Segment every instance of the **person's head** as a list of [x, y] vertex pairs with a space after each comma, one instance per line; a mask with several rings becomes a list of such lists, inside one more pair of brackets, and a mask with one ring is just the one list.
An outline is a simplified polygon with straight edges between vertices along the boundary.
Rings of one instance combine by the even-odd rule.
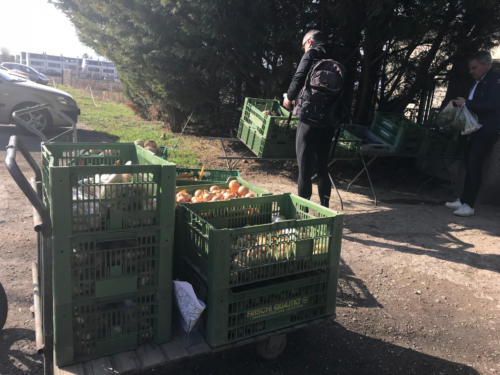
[[491, 54], [487, 51], [478, 51], [473, 55], [469, 58], [468, 62], [469, 72], [474, 79], [477, 80], [481, 79], [492, 67], [492, 59]]
[[313, 29], [307, 32], [304, 36], [302, 40], [302, 48], [304, 52], [306, 52], [313, 46], [318, 43], [322, 43], [323, 42], [322, 38], [322, 34], [319, 30]]

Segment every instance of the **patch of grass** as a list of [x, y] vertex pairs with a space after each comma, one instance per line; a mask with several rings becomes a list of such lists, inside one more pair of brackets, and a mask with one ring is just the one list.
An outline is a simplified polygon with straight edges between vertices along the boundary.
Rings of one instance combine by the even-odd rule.
[[[166, 146], [168, 151], [168, 160], [173, 162], [180, 166], [193, 167], [201, 167], [200, 156], [196, 151], [198, 149], [198, 143], [195, 137], [180, 137], [174, 134], [165, 128], [161, 122], [155, 121], [146, 121], [140, 118], [126, 105], [109, 101], [103, 101], [96, 98], [92, 99], [90, 93], [83, 90], [72, 88], [68, 86], [60, 86], [61, 89], [69, 93], [73, 96], [81, 110], [79, 121], [92, 129], [118, 138], [118, 142], [132, 142], [138, 139], [153, 140], [160, 146]], [[176, 144], [178, 145], [175, 149], [171, 148]], [[164, 139], [160, 139], [164, 133]]]

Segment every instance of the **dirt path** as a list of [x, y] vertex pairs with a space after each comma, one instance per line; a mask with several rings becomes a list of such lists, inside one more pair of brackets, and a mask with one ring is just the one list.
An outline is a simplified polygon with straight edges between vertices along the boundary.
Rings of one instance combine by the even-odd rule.
[[[437, 202], [444, 198], [443, 191], [436, 188], [417, 193], [410, 182], [403, 179], [395, 183], [375, 180], [381, 204], [375, 207], [362, 183], [351, 192], [340, 191], [344, 200], [345, 222], [337, 313], [337, 320], [291, 334], [286, 352], [279, 359], [266, 362], [257, 357], [252, 345], [170, 366], [151, 373], [189, 374], [423, 374], [500, 374], [500, 246], [497, 241], [500, 231], [500, 207], [479, 207], [477, 217], [457, 218]], [[6, 289], [10, 304], [7, 325], [0, 333], [0, 375], [41, 373], [41, 357], [34, 352], [34, 322], [28, 309], [32, 303], [30, 263], [35, 259], [36, 238], [32, 228], [31, 208], [7, 173], [3, 163], [5, 152], [1, 151], [0, 183], [0, 280]], [[293, 164], [270, 164], [242, 163], [240, 167], [246, 179], [275, 193], [295, 191]], [[0, 144], [5, 146], [10, 129], [0, 127]], [[38, 150], [37, 142], [31, 141], [29, 146], [33, 152]], [[338, 202], [332, 198], [332, 203], [338, 208]]]

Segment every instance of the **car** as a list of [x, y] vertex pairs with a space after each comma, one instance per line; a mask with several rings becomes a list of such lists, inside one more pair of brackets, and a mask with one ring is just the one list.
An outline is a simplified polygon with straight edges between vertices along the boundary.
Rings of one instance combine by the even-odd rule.
[[62, 116], [60, 112], [69, 117], [72, 121], [76, 122], [80, 112], [78, 105], [70, 94], [58, 89], [36, 83], [4, 70], [0, 68], [0, 123], [14, 124], [18, 125], [13, 117], [13, 112], [25, 108], [41, 104], [48, 104], [47, 108], [38, 111], [30, 114], [25, 114], [21, 117], [37, 129], [43, 132], [48, 131], [51, 127], [71, 125], [70, 121]]
[[23, 79], [27, 79], [25, 74], [16, 73], [15, 71], [11, 70], [8, 69], [0, 65], [0, 71], [6, 72], [13, 76], [15, 76]]
[[39, 72], [32, 67], [17, 63], [8, 62], [4, 62], [0, 64], [0, 65], [16, 73], [24, 76], [28, 79], [32, 81], [46, 85], [49, 83], [49, 78], [44, 74]]

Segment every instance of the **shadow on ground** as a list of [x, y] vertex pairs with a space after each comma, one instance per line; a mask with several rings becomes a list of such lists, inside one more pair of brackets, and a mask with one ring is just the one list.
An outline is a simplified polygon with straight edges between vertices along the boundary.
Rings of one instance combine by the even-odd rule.
[[[423, 205], [411, 210], [404, 206], [390, 205], [384, 210], [347, 215], [345, 219], [345, 228], [349, 230], [344, 232], [343, 239], [364, 246], [369, 246], [417, 255], [424, 255], [451, 262], [468, 265], [468, 266], [500, 273], [500, 253], [477, 253], [473, 243], [469, 243], [458, 238], [457, 234], [470, 230], [476, 230], [487, 233], [493, 236], [500, 236], [500, 229], [498, 225], [500, 214], [492, 207], [483, 207], [480, 215], [467, 218], [456, 217], [444, 207], [435, 207]], [[369, 233], [369, 238], [357, 236], [357, 234]]]
[[36, 353], [37, 352], [29, 353], [25, 347], [31, 344], [35, 339], [34, 331], [20, 328], [8, 328], [0, 331], [0, 374], [10, 375], [25, 374], [43, 374], [42, 363], [42, 356]]
[[463, 364], [452, 362], [416, 351], [388, 343], [353, 332], [334, 322], [328, 321], [321, 325], [312, 326], [288, 335], [288, 344], [284, 353], [277, 359], [269, 361], [263, 360], [256, 354], [255, 346], [251, 344], [240, 348], [231, 349], [212, 355], [205, 355], [198, 358], [149, 371], [143, 374], [193, 375], [198, 374], [278, 375], [285, 374], [289, 375], [346, 374], [392, 374], [438, 375], [454, 374], [479, 374], [475, 370]]
[[338, 280], [336, 305], [342, 307], [365, 307], [369, 308], [378, 307], [383, 307], [375, 298], [368, 289], [363, 281], [356, 276], [350, 267], [346, 264], [344, 260], [340, 259], [339, 275]]

